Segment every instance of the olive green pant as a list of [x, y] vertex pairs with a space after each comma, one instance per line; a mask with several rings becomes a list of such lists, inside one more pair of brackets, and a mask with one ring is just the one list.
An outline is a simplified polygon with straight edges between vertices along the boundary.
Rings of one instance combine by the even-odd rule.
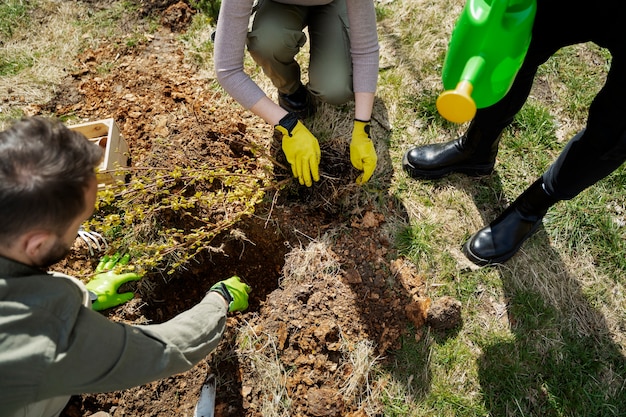
[[310, 37], [308, 79], [308, 88], [314, 96], [325, 102], [336, 105], [345, 103], [353, 99], [352, 80], [352, 64], [350, 52], [349, 29], [345, 0], [334, 0], [330, 4], [318, 6], [299, 6], [280, 3], [270, 0], [260, 0], [253, 21], [252, 28], [248, 35], [247, 47], [252, 57], [261, 67], [281, 94], [293, 94], [301, 84], [301, 68], [295, 58], [308, 39], [303, 31], [306, 26]]

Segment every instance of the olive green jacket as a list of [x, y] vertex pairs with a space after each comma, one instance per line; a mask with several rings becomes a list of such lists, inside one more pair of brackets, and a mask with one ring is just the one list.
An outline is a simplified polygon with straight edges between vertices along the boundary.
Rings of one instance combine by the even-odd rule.
[[214, 292], [208, 293], [199, 304], [164, 323], [151, 325], [131, 325], [113, 322], [85, 305], [88, 299], [88, 293], [80, 281], [68, 277], [56, 276], [0, 256], [0, 417], [44, 415], [50, 412], [49, 408], [33, 405], [62, 397], [61, 408], [47, 415], [58, 415], [71, 395], [121, 390], [187, 371], [217, 347], [225, 328], [227, 307], [222, 297]]

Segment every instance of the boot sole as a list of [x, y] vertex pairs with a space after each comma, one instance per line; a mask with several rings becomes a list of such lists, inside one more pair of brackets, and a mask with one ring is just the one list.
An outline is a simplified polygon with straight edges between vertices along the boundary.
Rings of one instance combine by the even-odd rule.
[[534, 235], [538, 228], [542, 225], [542, 221], [539, 221], [530, 231], [525, 238], [520, 241], [519, 243], [513, 250], [492, 259], [485, 259], [480, 257], [472, 252], [470, 248], [470, 243], [473, 237], [468, 240], [463, 246], [462, 251], [467, 258], [475, 264], [481, 266], [485, 266], [496, 265], [501, 264], [507, 261], [511, 258], [518, 252], [521, 247], [530, 237]]
[[460, 173], [473, 177], [488, 176], [494, 171], [494, 165], [458, 165], [444, 168], [429, 170], [424, 170], [413, 167], [408, 161], [406, 154], [404, 154], [402, 164], [404, 169], [411, 178], [418, 179], [438, 179], [453, 173]]

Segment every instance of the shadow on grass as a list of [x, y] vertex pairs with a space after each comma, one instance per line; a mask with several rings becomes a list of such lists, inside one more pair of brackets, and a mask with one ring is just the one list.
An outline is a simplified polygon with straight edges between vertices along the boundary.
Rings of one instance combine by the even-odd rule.
[[[621, 416], [626, 414], [626, 360], [620, 346], [613, 341], [604, 315], [591, 305], [585, 296], [579, 279], [552, 247], [545, 231], [542, 226], [522, 247], [518, 254], [506, 263], [495, 267], [501, 276], [512, 337], [505, 340], [485, 338], [481, 346], [482, 354], [478, 359], [479, 379], [486, 406], [492, 416]], [[467, 190], [473, 197], [487, 225], [506, 205], [494, 200], [490, 206], [481, 189], [501, 190], [500, 178], [496, 175], [481, 179]]]

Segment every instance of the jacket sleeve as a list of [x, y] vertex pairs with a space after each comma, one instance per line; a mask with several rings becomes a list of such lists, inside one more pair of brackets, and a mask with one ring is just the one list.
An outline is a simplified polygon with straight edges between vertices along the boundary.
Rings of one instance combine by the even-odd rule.
[[65, 346], [59, 346], [41, 388], [41, 398], [56, 396], [120, 390], [143, 384], [168, 376], [188, 370], [217, 347], [225, 328], [227, 307], [220, 295], [210, 292], [199, 304], [162, 324], [134, 326], [113, 322], [86, 307], [81, 307]]

